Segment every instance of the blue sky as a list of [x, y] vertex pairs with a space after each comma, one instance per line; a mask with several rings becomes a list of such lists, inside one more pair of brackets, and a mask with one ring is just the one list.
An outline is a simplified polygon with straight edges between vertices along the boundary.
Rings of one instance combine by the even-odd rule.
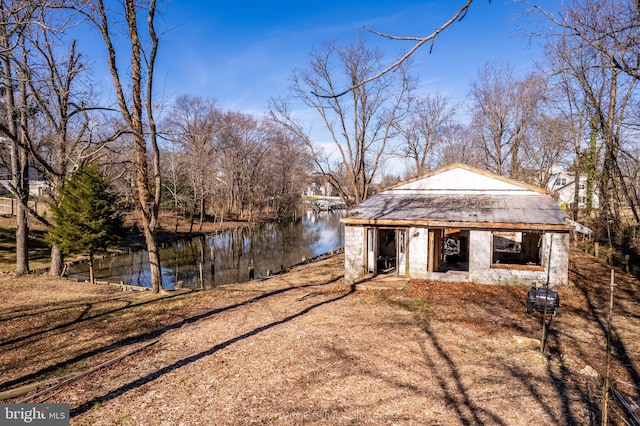
[[[255, 114], [264, 113], [269, 98], [286, 95], [289, 83], [288, 79], [293, 69], [305, 67], [309, 53], [323, 42], [330, 40], [353, 40], [364, 24], [382, 32], [398, 35], [424, 36], [450, 17], [463, 1], [459, 0], [427, 1], [389, 0], [365, 1], [334, 0], [316, 1], [172, 1], [161, 4], [162, 14], [157, 27], [166, 29], [161, 36], [161, 47], [157, 78], [158, 88], [165, 97], [171, 98], [183, 93], [217, 99], [219, 107]], [[516, 70], [530, 71], [539, 55], [538, 42], [519, 35], [527, 20], [515, 18], [526, 7], [521, 3], [505, 0], [475, 0], [467, 16], [439, 36], [432, 53], [425, 49], [415, 56], [416, 72], [423, 90], [447, 92], [457, 102], [465, 99], [470, 84], [483, 64], [489, 61], [509, 61]], [[372, 35], [368, 40], [392, 56], [411, 45], [407, 42], [384, 40]]]
[[[259, 116], [266, 112], [269, 99], [287, 95], [292, 69], [306, 67], [309, 53], [324, 42], [333, 40], [354, 41], [364, 25], [384, 33], [408, 36], [425, 36], [448, 20], [465, 0], [412, 1], [408, 0], [241, 1], [167, 0], [159, 2], [160, 15], [156, 24], [161, 40], [156, 76], [156, 99], [164, 99], [167, 104], [181, 93], [215, 99], [218, 107]], [[464, 102], [472, 82], [481, 66], [490, 61], [509, 62], [517, 72], [531, 71], [540, 57], [539, 40], [531, 40], [521, 35], [529, 20], [517, 17], [527, 7], [523, 3], [511, 0], [475, 0], [466, 17], [449, 28], [437, 38], [432, 54], [425, 47], [414, 56], [415, 66], [414, 73], [419, 79], [422, 93], [440, 91], [450, 96], [453, 102]], [[411, 42], [392, 41], [371, 35], [368, 42], [387, 52], [389, 59], [412, 46]], [[98, 82], [111, 83], [108, 74], [98, 72]], [[537, 0], [538, 4], [558, 6], [559, 0]], [[100, 54], [95, 49], [94, 64], [99, 70]], [[92, 44], [92, 37], [88, 34], [84, 44]], [[323, 135], [311, 136], [322, 143]]]

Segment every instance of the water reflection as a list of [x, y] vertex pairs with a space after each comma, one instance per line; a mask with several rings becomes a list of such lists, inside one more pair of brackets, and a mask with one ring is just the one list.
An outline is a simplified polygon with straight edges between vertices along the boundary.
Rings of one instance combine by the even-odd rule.
[[[306, 211], [301, 219], [282, 222], [273, 222], [249, 227], [233, 229], [211, 235], [182, 241], [170, 247], [161, 248], [160, 253], [162, 264], [163, 288], [170, 289], [180, 286], [192, 288], [211, 287], [223, 284], [247, 282], [251, 273], [257, 278], [265, 276], [270, 272], [275, 272], [299, 262], [304, 258], [310, 258], [344, 246], [344, 232], [339, 219], [347, 214], [346, 210], [330, 211]], [[150, 277], [147, 251], [140, 251], [135, 253], [95, 261], [95, 278], [100, 281], [121, 282], [127, 284], [150, 287]], [[66, 275], [78, 279], [88, 279], [88, 265], [80, 264], [71, 268]]]

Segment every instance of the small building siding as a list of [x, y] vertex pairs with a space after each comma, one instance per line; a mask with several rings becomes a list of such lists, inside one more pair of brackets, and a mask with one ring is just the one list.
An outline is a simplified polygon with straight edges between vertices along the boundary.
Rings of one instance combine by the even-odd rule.
[[[545, 233], [542, 250], [542, 264], [544, 271], [510, 268], [503, 269], [491, 268], [492, 231], [474, 231], [470, 233], [471, 247], [469, 270], [471, 281], [479, 284], [526, 285], [544, 285], [548, 278], [550, 286], [568, 284], [568, 272], [566, 268], [568, 264], [568, 253], [569, 233]], [[551, 256], [548, 255], [550, 246], [552, 251]]]
[[472, 282], [481, 282], [482, 278], [490, 268], [492, 252], [492, 231], [477, 231], [471, 230], [469, 234], [469, 277]]
[[410, 277], [423, 279], [427, 278], [428, 263], [428, 228], [420, 227], [410, 227], [408, 232], [409, 256], [409, 266], [408, 271]]
[[345, 281], [348, 283], [352, 283], [361, 275], [365, 272], [365, 263], [364, 248], [366, 247], [365, 234], [365, 228], [361, 226], [345, 226], [344, 236], [345, 246]]
[[493, 233], [489, 230], [470, 231], [469, 281], [480, 284], [493, 284], [510, 285], [514, 284], [523, 285], [530, 285], [534, 282], [539, 282], [543, 277], [547, 277], [544, 271], [512, 269], [498, 269], [492, 268]]
[[[551, 242], [551, 248], [549, 282], [549, 286], [564, 285], [568, 284], [569, 247], [570, 241], [570, 237], [568, 233], [555, 233], [546, 235]], [[544, 242], [548, 244], [547, 239]]]
[[[509, 268], [492, 268], [492, 231], [482, 230], [471, 230], [469, 234], [469, 268], [468, 273], [453, 272], [446, 273], [428, 272], [428, 227], [409, 227], [408, 232], [408, 277], [418, 279], [427, 279], [445, 281], [469, 281], [480, 284], [523, 285], [535, 285], [542, 286], [549, 280], [549, 286], [564, 285], [568, 283], [568, 266], [569, 233], [554, 233], [548, 232], [544, 234], [542, 252], [542, 265], [544, 270]], [[361, 276], [366, 273], [366, 257], [364, 252], [366, 245], [366, 227], [360, 226], [345, 226], [345, 281], [351, 283]]]

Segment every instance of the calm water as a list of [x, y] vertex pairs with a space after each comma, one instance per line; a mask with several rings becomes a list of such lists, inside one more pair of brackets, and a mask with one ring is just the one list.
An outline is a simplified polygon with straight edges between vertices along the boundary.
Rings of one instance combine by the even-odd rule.
[[[223, 284], [247, 282], [251, 269], [256, 278], [265, 277], [269, 271], [275, 272], [299, 262], [304, 258], [310, 258], [344, 246], [344, 232], [339, 219], [347, 214], [346, 209], [330, 212], [306, 211], [301, 219], [278, 223], [270, 223], [235, 229], [191, 240], [186, 240], [160, 250], [164, 289], [174, 289], [177, 283], [189, 288], [210, 287]], [[150, 287], [150, 279], [147, 251], [141, 251], [133, 253], [95, 261], [95, 280], [114, 282]], [[67, 274], [70, 278], [88, 279], [88, 265], [80, 264], [70, 269]]]

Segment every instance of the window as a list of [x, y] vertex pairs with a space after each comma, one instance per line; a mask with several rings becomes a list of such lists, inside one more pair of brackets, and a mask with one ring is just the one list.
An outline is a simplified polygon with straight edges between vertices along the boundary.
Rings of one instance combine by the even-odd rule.
[[518, 265], [541, 266], [541, 257], [540, 253], [543, 233], [531, 232], [511, 232], [495, 231], [493, 233], [492, 264], [497, 265], [505, 264], [508, 265]]
[[437, 258], [437, 266], [433, 270], [438, 272], [459, 271], [469, 271], [469, 230], [458, 229], [454, 228], [448, 228], [440, 230], [434, 230], [431, 232], [439, 232], [438, 243], [435, 239], [431, 244], [440, 244], [435, 251], [431, 255]]
[[567, 180], [566, 177], [562, 176], [558, 176], [556, 179], [554, 186], [564, 186], [567, 184]]

